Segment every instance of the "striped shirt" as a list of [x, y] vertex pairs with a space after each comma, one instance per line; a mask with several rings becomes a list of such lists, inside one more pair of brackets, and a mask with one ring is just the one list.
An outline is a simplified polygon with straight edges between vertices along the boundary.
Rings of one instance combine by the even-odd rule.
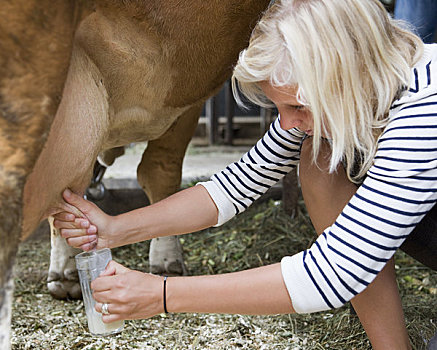
[[[295, 310], [300, 313], [320, 311], [341, 306], [367, 287], [410, 233], [437, 201], [437, 44], [425, 45], [424, 55], [412, 70], [412, 84], [392, 105], [388, 124], [380, 137], [373, 165], [368, 171], [364, 181], [332, 226], [328, 227], [309, 249], [292, 256], [284, 257], [281, 262], [282, 275]], [[270, 128], [261, 140], [237, 162], [233, 163], [211, 177], [210, 181], [201, 183], [208, 191], [219, 211], [217, 227], [244, 210], [299, 163], [300, 146], [304, 133], [297, 129], [281, 130], [278, 118], [271, 124]]]

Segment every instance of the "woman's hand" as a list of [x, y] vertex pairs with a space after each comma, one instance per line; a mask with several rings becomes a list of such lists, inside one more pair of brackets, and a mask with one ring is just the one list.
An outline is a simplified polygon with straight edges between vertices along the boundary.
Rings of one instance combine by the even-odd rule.
[[119, 320], [148, 318], [163, 312], [163, 277], [137, 271], [129, 269], [113, 261], [111, 261], [101, 275], [90, 284], [93, 291], [93, 296], [96, 301], [95, 310], [101, 313], [103, 303], [107, 303], [109, 315], [101, 315], [105, 324]]
[[85, 218], [77, 217], [73, 212], [62, 212], [54, 215], [54, 226], [59, 229], [62, 237], [66, 239], [68, 244], [73, 247], [88, 251], [94, 249], [110, 248], [111, 236], [111, 216], [106, 214], [92, 202], [86, 200], [67, 189], [63, 193], [64, 200], [71, 205], [75, 207], [87, 217]]

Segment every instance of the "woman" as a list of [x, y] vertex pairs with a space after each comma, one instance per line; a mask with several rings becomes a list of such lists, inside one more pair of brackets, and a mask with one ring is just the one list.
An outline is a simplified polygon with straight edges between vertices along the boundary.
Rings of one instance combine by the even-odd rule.
[[[97, 312], [105, 306], [104, 322], [150, 317], [164, 311], [256, 314], [303, 313], [330, 309], [351, 301], [375, 349], [410, 349], [394, 273], [393, 254], [408, 237], [413, 235], [417, 250], [423, 236], [420, 225], [427, 226], [436, 215], [432, 209], [437, 199], [437, 154], [435, 126], [437, 122], [437, 46], [423, 44], [418, 37], [402, 29], [389, 17], [377, 0], [281, 0], [270, 8], [255, 28], [248, 48], [242, 52], [232, 80], [250, 100], [262, 106], [277, 105], [280, 115], [263, 138], [238, 162], [232, 164], [206, 182], [178, 193], [156, 204], [114, 217], [107, 216], [91, 203], [68, 191], [64, 193], [65, 200], [80, 209], [88, 219], [77, 218], [71, 213], [57, 214], [55, 223], [70, 245], [84, 249], [114, 247], [162, 236], [187, 233], [223, 223], [244, 210], [257, 198], [298, 163], [302, 191], [309, 214], [319, 237], [310, 249], [282, 259], [281, 263], [226, 275], [163, 278], [130, 270], [114, 262], [110, 263], [102, 276], [93, 282]], [[435, 264], [435, 247], [428, 241], [421, 254], [427, 261]], [[427, 234], [436, 242], [435, 230]]]

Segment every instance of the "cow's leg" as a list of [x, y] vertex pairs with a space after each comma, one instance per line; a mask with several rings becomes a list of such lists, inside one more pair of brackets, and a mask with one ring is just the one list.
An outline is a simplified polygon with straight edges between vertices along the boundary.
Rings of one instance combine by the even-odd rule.
[[48, 280], [48, 289], [52, 296], [59, 299], [64, 299], [68, 297], [76, 299], [81, 297], [81, 289], [78, 280], [78, 276], [74, 257], [81, 250], [70, 247], [66, 242], [59, 234], [58, 230], [53, 227], [53, 217], [49, 218], [51, 234], [51, 251], [49, 272], [47, 282]]
[[[60, 1], [40, 0], [36, 1], [22, 0], [7, 1], [1, 0], [0, 5], [0, 16], [3, 25], [0, 26], [0, 206], [0, 349], [9, 349], [9, 334], [13, 278], [12, 269], [17, 252], [21, 233], [23, 188], [27, 177], [32, 169], [46, 139], [47, 134], [59, 103], [58, 97], [62, 92], [70, 57], [75, 23], [80, 17], [80, 10], [76, 1]], [[28, 230], [33, 231], [36, 225]]]
[[[150, 141], [144, 153], [140, 164], [138, 168], [138, 180], [140, 184], [145, 191], [151, 203], [154, 203], [178, 191], [180, 187], [183, 160], [187, 146], [196, 128], [198, 119], [202, 108], [202, 103], [192, 107], [179, 117], [169, 130], [157, 140]], [[186, 274], [186, 269], [183, 259], [181, 246], [178, 237], [165, 237], [152, 240], [150, 247], [149, 263], [151, 272], [159, 274], [179, 275]]]

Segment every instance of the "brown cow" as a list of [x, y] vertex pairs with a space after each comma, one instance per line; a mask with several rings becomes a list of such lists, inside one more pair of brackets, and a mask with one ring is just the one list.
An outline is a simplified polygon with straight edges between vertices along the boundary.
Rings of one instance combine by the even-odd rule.
[[[251, 28], [270, 0], [243, 0], [181, 1], [95, 0], [91, 10], [89, 1], [0, 0], [0, 161], [0, 200], [2, 204], [0, 230], [0, 281], [2, 288], [0, 295], [0, 349], [7, 348], [12, 287], [11, 271], [21, 232], [23, 238], [27, 237], [43, 219], [65, 208], [60, 192], [67, 186], [82, 194], [90, 181], [93, 165], [99, 152], [136, 141], [150, 141], [138, 170], [138, 180], [153, 203], [175, 192], [180, 184], [182, 159], [197, 122], [204, 101], [219, 88], [229, 75], [239, 52], [247, 43]], [[77, 295], [76, 273], [72, 261], [72, 253], [53, 229], [49, 290], [56, 296]], [[150, 263], [160, 268], [180, 270], [181, 255], [172, 256], [167, 254]], [[158, 243], [157, 251], [167, 250], [169, 245], [177, 249], [177, 240], [167, 239]]]

